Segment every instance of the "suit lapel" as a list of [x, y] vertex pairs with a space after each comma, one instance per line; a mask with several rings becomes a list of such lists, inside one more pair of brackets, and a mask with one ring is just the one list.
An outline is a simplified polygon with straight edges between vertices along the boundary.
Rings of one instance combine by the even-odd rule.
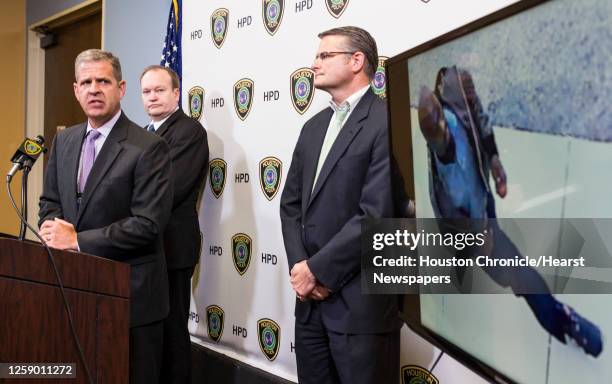
[[117, 121], [112, 129], [95, 161], [87, 180], [83, 194], [81, 205], [79, 209], [77, 220], [77, 226], [87, 205], [95, 192], [97, 186], [109, 170], [122, 149], [120, 142], [126, 138], [127, 134], [127, 129], [126, 127], [127, 119], [123, 113]]
[[71, 194], [71, 198], [67, 199], [69, 202], [69, 208], [65, 215], [65, 219], [71, 222], [75, 222], [78, 208], [76, 199], [77, 189], [78, 170], [82, 146], [85, 135], [87, 125], [86, 123], [75, 129], [74, 133], [68, 138], [66, 145], [67, 150], [64, 159], [67, 168], [67, 172], [60, 172], [68, 180], [64, 180], [64, 185], [68, 186], [67, 190]]
[[318, 177], [308, 205], [315, 199], [336, 164], [348, 147], [351, 142], [362, 128], [361, 121], [368, 116], [373, 94], [369, 89], [363, 96], [340, 131], [329, 152]]
[[172, 113], [164, 123], [157, 129], [155, 133], [162, 137], [168, 132], [169, 128], [180, 116], [183, 112], [180, 108], [179, 109]]
[[[319, 121], [313, 123], [313, 127], [315, 128], [309, 144], [303, 156], [304, 162], [302, 192], [302, 202], [306, 203], [309, 202], [314, 180], [317, 165], [323, 143], [333, 112], [332, 108], [326, 108], [320, 116]], [[302, 205], [305, 209], [306, 204]]]

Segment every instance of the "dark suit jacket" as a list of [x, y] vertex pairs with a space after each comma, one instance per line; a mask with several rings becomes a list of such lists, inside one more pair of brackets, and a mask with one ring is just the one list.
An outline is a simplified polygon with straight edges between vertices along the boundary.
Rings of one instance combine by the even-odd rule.
[[131, 289], [130, 314], [130, 326], [138, 326], [163, 319], [168, 314], [168, 283], [161, 236], [170, 215], [172, 198], [171, 165], [168, 145], [158, 137], [147, 132], [132, 122], [122, 113], [106, 140], [94, 164], [86, 184], [81, 203], [77, 205], [77, 174], [82, 143], [86, 132], [86, 124], [81, 124], [59, 132], [55, 137], [45, 174], [44, 187], [40, 200], [39, 225], [46, 220], [59, 217], [75, 225], [80, 251], [131, 264], [130, 285]]
[[182, 110], [178, 108], [155, 132], [169, 144], [173, 170], [174, 196], [171, 215], [164, 234], [164, 240], [166, 259], [168, 269], [177, 269], [193, 267], [197, 264], [200, 255], [201, 241], [197, 207], [199, 192], [205, 180], [208, 167], [209, 151], [206, 131], [199, 122], [187, 116]]
[[[290, 269], [300, 260], [308, 260], [308, 266], [319, 281], [333, 292], [328, 298], [320, 303], [324, 324], [330, 330], [342, 333], [377, 333], [397, 330], [401, 324], [398, 315], [398, 297], [394, 295], [365, 295], [361, 293], [361, 246], [360, 239], [362, 219], [368, 218], [393, 217], [387, 113], [385, 103], [368, 90], [353, 111], [335, 141], [320, 172], [316, 185], [311, 195], [312, 187], [321, 148], [333, 112], [331, 108], [327, 108], [316, 115], [305, 124], [298, 139], [281, 199], [281, 217], [284, 242]], [[308, 321], [312, 303], [296, 300], [295, 318], [302, 323]]]

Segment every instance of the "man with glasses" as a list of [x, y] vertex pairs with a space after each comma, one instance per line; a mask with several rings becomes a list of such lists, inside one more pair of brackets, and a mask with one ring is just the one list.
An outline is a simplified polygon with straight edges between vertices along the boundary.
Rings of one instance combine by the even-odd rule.
[[370, 89], [370, 82], [376, 70], [378, 57], [376, 43], [367, 31], [356, 27], [341, 27], [318, 34], [321, 41], [312, 68], [315, 73], [315, 87], [331, 94], [330, 106], [306, 122], [298, 139], [281, 199], [281, 215], [283, 235], [293, 288], [296, 293], [295, 322], [296, 357], [299, 383], [393, 383], [399, 381], [399, 338], [398, 295], [364, 295], [361, 291], [360, 235], [362, 219], [393, 216], [386, 105]]

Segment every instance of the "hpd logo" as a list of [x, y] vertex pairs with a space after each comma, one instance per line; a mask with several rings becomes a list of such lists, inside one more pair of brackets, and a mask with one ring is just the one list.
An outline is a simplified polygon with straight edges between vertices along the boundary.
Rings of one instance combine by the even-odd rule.
[[237, 233], [232, 238], [232, 253], [234, 265], [236, 269], [241, 276], [246, 272], [250, 264], [251, 255], [252, 251], [252, 239], [247, 235], [243, 233]]
[[189, 109], [190, 115], [193, 119], [200, 120], [202, 113], [205, 93], [203, 88], [198, 86], [193, 86], [188, 92], [188, 97]]
[[206, 316], [207, 322], [208, 336], [214, 341], [218, 343], [223, 333], [224, 323], [224, 312], [222, 308], [216, 305], [211, 305], [206, 308]]
[[309, 68], [305, 68], [296, 69], [290, 76], [291, 98], [294, 107], [298, 113], [303, 114], [309, 107], [313, 99], [314, 93], [314, 81], [315, 73]]
[[435, 376], [425, 369], [419, 366], [413, 365], [409, 365], [401, 367], [401, 376], [402, 384], [439, 384], [439, 380]]
[[211, 31], [213, 42], [216, 47], [220, 49], [224, 42], [226, 38], [227, 34], [227, 29], [229, 20], [229, 11], [224, 8], [219, 8], [212, 13], [211, 18]]
[[278, 191], [282, 175], [282, 162], [278, 159], [274, 157], [267, 157], [260, 161], [260, 184], [263, 192], [268, 200], [272, 200]]
[[336, 18], [339, 18], [345, 10], [349, 2], [349, 0], [326, 0], [325, 2], [328, 10], [331, 15]]
[[236, 112], [239, 118], [244, 121], [248, 115], [251, 109], [253, 97], [254, 86], [254, 82], [248, 78], [244, 78], [234, 83], [234, 104]]
[[219, 198], [223, 192], [226, 180], [227, 170], [227, 163], [223, 160], [219, 158], [215, 158], [209, 162], [209, 176], [211, 191], [215, 198]]
[[284, 0], [263, 0], [263, 17], [264, 25], [266, 30], [270, 35], [274, 35], [281, 23], [284, 11]]
[[259, 344], [261, 350], [269, 361], [273, 361], [277, 356], [280, 344], [280, 327], [274, 320], [266, 318], [258, 320], [257, 325]]
[[386, 60], [389, 58], [384, 56], [379, 56], [378, 61], [378, 65], [371, 84], [373, 92], [381, 98], [384, 99], [386, 98], [386, 70], [385, 72], [386, 64]]

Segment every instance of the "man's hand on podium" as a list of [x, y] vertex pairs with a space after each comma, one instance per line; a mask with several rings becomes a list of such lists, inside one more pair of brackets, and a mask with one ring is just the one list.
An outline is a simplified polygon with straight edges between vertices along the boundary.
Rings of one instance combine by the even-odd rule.
[[78, 250], [77, 234], [72, 224], [60, 218], [56, 218], [53, 220], [46, 220], [42, 225], [39, 232], [40, 235], [50, 247], [65, 250]]

